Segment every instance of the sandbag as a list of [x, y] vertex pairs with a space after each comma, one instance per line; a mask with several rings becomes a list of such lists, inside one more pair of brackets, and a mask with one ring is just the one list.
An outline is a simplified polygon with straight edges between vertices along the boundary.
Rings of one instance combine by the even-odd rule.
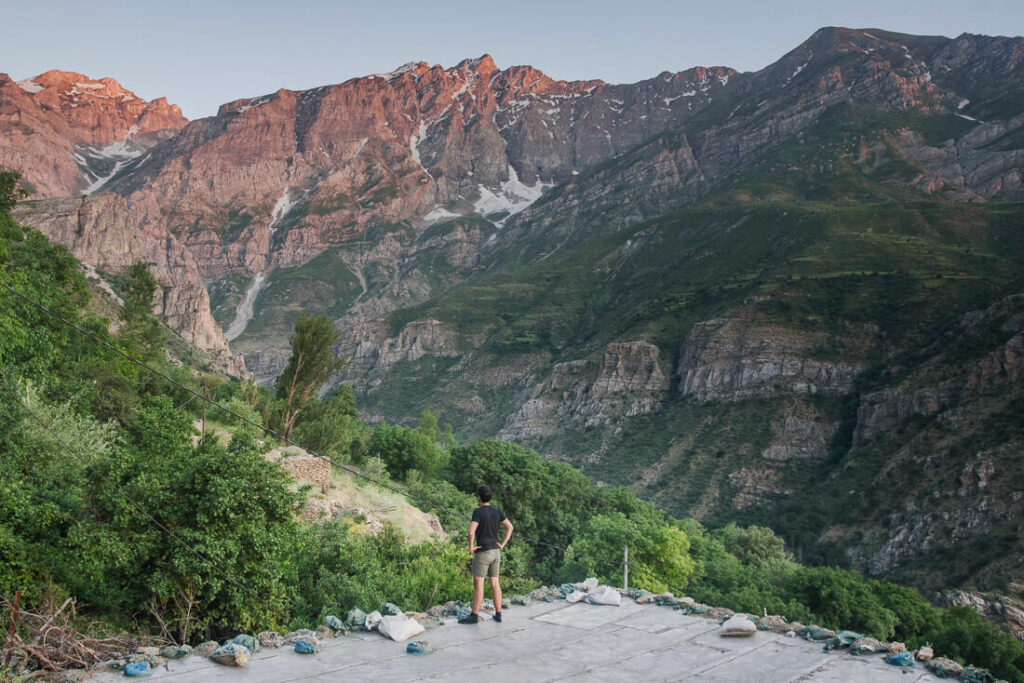
[[576, 603], [582, 601], [586, 597], [586, 593], [580, 590], [575, 590], [565, 596], [566, 601], [570, 603]]
[[285, 636], [285, 640], [290, 643], [293, 643], [299, 640], [309, 638], [315, 638], [315, 632], [309, 629], [300, 629], [295, 631], [290, 632]]
[[919, 648], [915, 654], [915, 658], [919, 661], [926, 662], [930, 660], [934, 657], [934, 650], [930, 645], [926, 645]]
[[583, 591], [588, 592], [593, 590], [598, 587], [599, 583], [598, 578], [591, 577], [584, 580], [580, 586]]
[[963, 683], [994, 683], [998, 680], [986, 669], [978, 667], [968, 666], [961, 672], [960, 681]]
[[835, 632], [825, 628], [820, 627], [816, 625], [810, 625], [800, 629], [799, 634], [802, 638], [808, 641], [815, 641], [828, 640], [835, 636]]
[[757, 628], [756, 624], [747, 617], [740, 615], [734, 615], [721, 624], [719, 631], [719, 635], [725, 637], [749, 637], [755, 635]]
[[194, 648], [193, 653], [202, 657], [210, 657], [221, 645], [215, 641], [207, 641]]
[[147, 661], [143, 661], [128, 662], [124, 668], [124, 675], [130, 677], [145, 677], [151, 675], [152, 672]]
[[887, 650], [886, 644], [874, 638], [868, 637], [861, 637], [854, 641], [850, 646], [851, 654], [858, 655], [863, 655], [880, 653]]
[[597, 586], [589, 590], [584, 599], [591, 604], [602, 605], [621, 606], [621, 594], [616, 590], [608, 586]]
[[888, 664], [901, 667], [915, 667], [915, 662], [910, 652], [902, 651], [887, 657], [884, 661]]
[[333, 638], [335, 634], [334, 630], [329, 627], [325, 625], [321, 625], [316, 628], [315, 633], [316, 637], [320, 640], [325, 640], [329, 638]]
[[785, 618], [777, 615], [762, 616], [758, 621], [758, 629], [784, 634], [788, 631], [792, 630], [792, 625], [787, 622]]
[[294, 651], [299, 654], [317, 654], [320, 649], [318, 644], [311, 639], [304, 639], [296, 642], [294, 646]]
[[365, 627], [365, 623], [367, 616], [365, 612], [357, 608], [354, 608], [347, 613], [344, 623], [345, 627], [351, 630], [363, 630]]
[[246, 647], [251, 653], [259, 652], [260, 646], [257, 640], [254, 636], [246, 634], [238, 634], [229, 642]]
[[375, 611], [366, 616], [364, 623], [364, 629], [368, 631], [377, 630], [382, 619], [382, 615], [379, 611]]
[[192, 648], [187, 645], [178, 646], [170, 645], [172, 646], [167, 646], [160, 650], [160, 656], [170, 659], [180, 659], [188, 656], [192, 654]]
[[826, 642], [824, 649], [827, 650], [846, 648], [850, 647], [853, 643], [862, 637], [862, 634], [850, 631], [841, 631]]
[[417, 655], [428, 654], [432, 652], [432, 648], [428, 641], [422, 640], [417, 641], [407, 644], [406, 653]]
[[936, 657], [927, 662], [926, 666], [933, 674], [939, 678], [953, 678], [958, 679], [965, 668], [962, 665], [952, 660], [942, 657]]
[[401, 615], [390, 615], [382, 617], [377, 629], [379, 632], [397, 642], [401, 642], [424, 632], [424, 627], [416, 621]]
[[404, 614], [397, 606], [392, 603], [385, 603], [381, 605], [377, 611], [384, 616], [396, 616]]
[[323, 625], [324, 625], [336, 632], [345, 630], [345, 626], [341, 619], [336, 616], [332, 615], [328, 615], [324, 620]]
[[275, 649], [280, 648], [284, 642], [284, 638], [278, 633], [274, 631], [266, 631], [256, 634], [262, 648]]
[[222, 646], [210, 655], [211, 660], [226, 666], [247, 667], [250, 657], [250, 650], [243, 645], [235, 643], [229, 643]]

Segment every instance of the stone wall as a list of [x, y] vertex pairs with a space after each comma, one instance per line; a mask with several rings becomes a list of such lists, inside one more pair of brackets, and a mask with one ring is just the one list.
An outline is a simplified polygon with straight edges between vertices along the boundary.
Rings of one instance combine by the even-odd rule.
[[330, 487], [331, 477], [331, 465], [327, 460], [314, 457], [299, 456], [281, 460], [280, 464], [296, 481], [307, 483], [311, 483], [319, 487], [322, 492], [326, 493]]

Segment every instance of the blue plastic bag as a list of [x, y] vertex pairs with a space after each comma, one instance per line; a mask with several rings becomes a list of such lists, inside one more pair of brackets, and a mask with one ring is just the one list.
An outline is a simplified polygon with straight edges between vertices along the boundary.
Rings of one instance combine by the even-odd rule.
[[129, 662], [124, 669], [124, 675], [131, 677], [145, 677], [151, 675], [152, 672], [147, 661], [137, 661], [135, 662]]
[[409, 654], [419, 655], [431, 653], [432, 649], [428, 641], [421, 640], [408, 643], [406, 650]]
[[294, 651], [299, 654], [315, 654], [319, 651], [314, 644], [308, 640], [300, 640], [295, 643]]
[[888, 664], [903, 667], [914, 667], [915, 663], [913, 656], [910, 652], [900, 652], [888, 657], [884, 661]]

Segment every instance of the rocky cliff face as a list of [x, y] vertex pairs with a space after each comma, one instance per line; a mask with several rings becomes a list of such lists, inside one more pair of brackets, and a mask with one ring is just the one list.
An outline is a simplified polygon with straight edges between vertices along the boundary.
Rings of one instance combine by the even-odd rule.
[[210, 353], [227, 367], [237, 372], [242, 371], [241, 360], [230, 353], [224, 335], [210, 314], [209, 295], [199, 279], [198, 270], [189, 253], [169, 234], [141, 228], [128, 210], [123, 198], [110, 194], [24, 202], [11, 213], [16, 220], [37, 227], [54, 241], [68, 246], [75, 257], [92, 268], [110, 274], [122, 273], [139, 261], [150, 264], [151, 271], [161, 288], [154, 303], [154, 312], [159, 315], [190, 344]]
[[[1008, 545], [1019, 516], [1019, 430], [1008, 425], [1019, 396], [1021, 344], [1016, 311], [1024, 248], [1020, 230], [1024, 136], [1024, 40], [965, 35], [952, 39], [830, 27], [756, 74], [700, 67], [627, 85], [556, 81], [528, 66], [499, 69], [487, 55], [446, 68], [416, 62], [387, 73], [299, 92], [285, 90], [224, 104], [216, 116], [186, 124], [162, 103], [138, 103], [106, 81], [50, 76], [19, 84], [0, 78], [0, 163], [36, 165], [29, 178], [45, 200], [23, 207], [21, 215], [103, 272], [115, 272], [141, 257], [156, 264], [166, 319], [186, 338], [217, 353], [240, 352], [261, 381], [270, 382], [286, 362], [288, 337], [299, 310], [330, 315], [343, 334], [338, 350], [354, 360], [334, 381], [353, 383], [368, 417], [396, 421], [430, 407], [455, 424], [460, 436], [515, 438], [554, 458], [571, 459], [600, 481], [631, 486], [677, 514], [771, 524], [810, 559], [850, 564], [935, 588], [934, 554], [952, 583], [983, 582], [1019, 571], [1016, 565], [977, 561]], [[959, 558], [950, 540], [974, 550]], [[55, 198], [86, 190], [88, 199]]]
[[680, 351], [679, 379], [681, 394], [694, 396], [701, 401], [731, 401], [770, 396], [776, 392], [804, 394], [828, 393], [844, 394], [852, 392], [854, 377], [865, 368], [862, 363], [823, 361], [809, 358], [809, 351], [823, 339], [819, 336], [803, 334], [797, 335], [788, 328], [752, 325], [747, 321], [732, 319], [719, 319], [697, 323], [690, 332]]
[[670, 362], [656, 345], [641, 341], [609, 343], [596, 357], [552, 364], [547, 379], [527, 390], [529, 395], [507, 420], [497, 437], [515, 441], [549, 438], [561, 430], [579, 428], [613, 427], [617, 418], [641, 416], [658, 411], [670, 387]]
[[179, 108], [162, 98], [147, 102], [109, 78], [96, 80], [73, 72], [49, 71], [38, 76], [15, 83], [5, 74], [0, 74], [0, 166], [19, 170], [32, 188], [36, 197], [49, 197], [96, 191], [128, 162], [156, 142], [173, 134], [187, 123]]

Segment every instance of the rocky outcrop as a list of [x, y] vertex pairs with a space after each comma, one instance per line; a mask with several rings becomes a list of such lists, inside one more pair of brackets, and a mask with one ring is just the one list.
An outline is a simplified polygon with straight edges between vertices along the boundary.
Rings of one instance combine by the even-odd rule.
[[210, 353], [234, 373], [242, 370], [240, 359], [232, 358], [222, 332], [210, 313], [209, 295], [201, 283], [195, 263], [174, 237], [155, 228], [140, 228], [127, 208], [125, 200], [115, 195], [103, 194], [95, 196], [34, 201], [19, 204], [12, 213], [15, 219], [40, 230], [53, 241], [67, 246], [77, 259], [93, 268], [112, 274], [122, 273], [137, 262], [147, 263], [160, 286], [154, 305], [154, 312], [162, 316], [169, 326], [194, 346]]
[[[861, 394], [850, 449], [844, 461], [845, 473], [858, 473], [864, 482], [849, 492], [848, 506], [855, 510], [860, 496], [871, 496], [874, 503], [859, 513], [857, 541], [845, 549], [852, 564], [875, 575], [916, 570], [919, 586], [944, 587], [942, 573], [925, 570], [927, 558], [942, 557], [959, 578], [984, 587], [1019, 571], [1020, 554], [1014, 550], [1024, 509], [1024, 491], [1020, 483], [1022, 445], [1019, 426], [1024, 315], [1024, 296], [1018, 294], [1001, 299], [986, 309], [965, 314], [929, 346], [914, 353], [916, 360], [889, 368], [878, 381], [882, 388]], [[853, 489], [856, 485], [837, 482], [839, 490]], [[877, 473], [863, 479], [873, 468]]]
[[73, 72], [49, 71], [38, 76], [15, 83], [5, 74], [0, 74], [0, 166], [20, 171], [36, 197], [51, 197], [98, 189], [102, 179], [108, 179], [123, 168], [123, 164], [139, 155], [143, 150], [180, 129], [187, 123], [179, 108], [162, 98], [147, 102], [108, 77], [97, 80]]
[[854, 378], [864, 367], [862, 363], [816, 360], [808, 357], [808, 352], [820, 338], [815, 335], [799, 335], [786, 328], [724, 318], [702, 322], [694, 326], [680, 350], [680, 360], [678, 372], [680, 392], [701, 401], [732, 401], [755, 397], [767, 397], [778, 393], [811, 394], [821, 393], [842, 394], [852, 391]]
[[549, 378], [533, 387], [529, 396], [507, 420], [497, 437], [509, 440], [529, 440], [548, 437], [563, 429], [606, 427], [618, 418], [642, 416], [658, 411], [670, 387], [671, 365], [657, 345], [641, 341], [608, 343], [599, 357], [558, 363], [551, 366]]
[[[962, 423], [962, 411], [957, 408], [962, 403], [1019, 386], [1024, 378], [1024, 314], [1020, 311], [1024, 303], [1024, 295], [1012, 295], [997, 302], [986, 310], [967, 313], [932, 349], [931, 361], [917, 368], [892, 386], [862, 396], [858, 410], [853, 445], [857, 447], [893, 429], [899, 424], [918, 418], [935, 418], [954, 430]], [[990, 343], [993, 334], [1003, 337], [1004, 341], [968, 364], [950, 363], [944, 355], [944, 346], [954, 341], [966, 346], [970, 339], [979, 338], [981, 344]]]
[[[937, 593], [936, 602], [942, 607], [969, 607], [981, 615], [991, 620], [1007, 629], [1019, 639], [1024, 641], [1024, 602], [1009, 596], [997, 594], [975, 592], [960, 590], [948, 590]], [[1021, 585], [1016, 583], [1015, 587], [1020, 594]]]
[[762, 453], [763, 459], [776, 461], [805, 460], [820, 461], [826, 458], [833, 437], [839, 424], [833, 422], [826, 422], [808, 417], [788, 414], [772, 422], [773, 441]]

